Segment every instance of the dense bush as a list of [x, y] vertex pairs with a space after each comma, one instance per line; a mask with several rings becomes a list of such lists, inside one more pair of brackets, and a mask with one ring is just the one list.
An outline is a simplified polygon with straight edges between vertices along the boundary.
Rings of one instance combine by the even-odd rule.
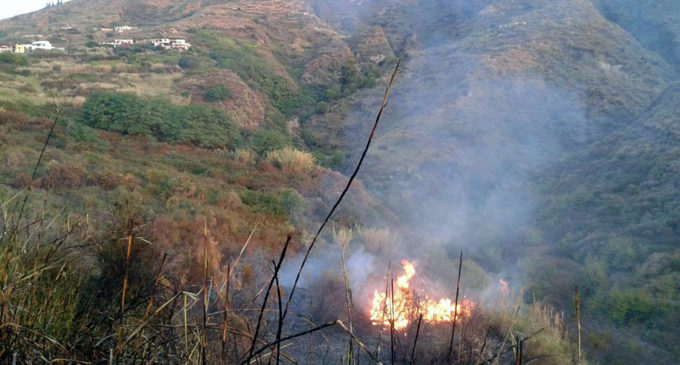
[[6, 52], [4, 53], [0, 53], [0, 63], [16, 65], [25, 65], [29, 64], [27, 59], [24, 55], [12, 53], [10, 52]]
[[283, 131], [276, 129], [261, 129], [252, 134], [249, 139], [249, 143], [256, 152], [262, 156], [265, 156], [268, 152], [284, 148], [291, 144], [291, 138]]
[[207, 102], [216, 102], [223, 101], [232, 97], [234, 93], [230, 89], [223, 85], [214, 85], [216, 86], [209, 87], [206, 91], [203, 99]]
[[81, 122], [93, 127], [125, 134], [154, 137], [161, 141], [179, 144], [188, 144], [204, 147], [225, 147], [232, 148], [240, 143], [240, 131], [228, 114], [213, 107], [197, 105], [187, 106], [177, 106], [162, 98], [145, 99], [131, 94], [104, 92], [98, 92], [89, 96], [78, 117]]
[[201, 64], [201, 60], [199, 57], [191, 55], [184, 55], [179, 58], [178, 62], [178, 66], [183, 69], [188, 70], [192, 70], [198, 68]]

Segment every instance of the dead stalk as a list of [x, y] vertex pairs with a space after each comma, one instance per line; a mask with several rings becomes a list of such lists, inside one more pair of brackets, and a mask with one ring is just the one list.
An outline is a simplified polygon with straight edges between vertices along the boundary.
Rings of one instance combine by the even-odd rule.
[[410, 364], [413, 365], [415, 364], [415, 357], [417, 344], [418, 342], [421, 325], [422, 317], [423, 317], [422, 313], [421, 313], [418, 320], [414, 342], [411, 355], [411, 359]]
[[[346, 252], [349, 240], [345, 239], [342, 243], [342, 252], [341, 259], [344, 281], [345, 286], [346, 306], [348, 319], [349, 331], [351, 332], [353, 329], [353, 323], [352, 314], [353, 308], [352, 293], [347, 270], [346, 265]], [[351, 337], [349, 342], [348, 365], [352, 363], [353, 355], [353, 341]], [[351, 239], [351, 236], [348, 238]]]
[[277, 263], [273, 262], [275, 269], [277, 273], [275, 276], [276, 289], [277, 293], [278, 313], [278, 323], [276, 337], [277, 342], [276, 349], [276, 364], [279, 365], [280, 361], [280, 354], [281, 346], [280, 340], [282, 333], [283, 320], [282, 313], [282, 303], [281, 290], [278, 277], [278, 270], [276, 270], [276, 264]]
[[201, 364], [205, 365], [206, 361], [206, 328], [207, 320], [208, 302], [209, 298], [207, 285], [208, 279], [208, 252], [207, 247], [208, 243], [207, 226], [207, 218], [204, 222], [203, 247], [204, 265], [203, 292], [204, 296], [202, 305], [203, 313], [202, 321], [201, 338]]
[[395, 364], [395, 347], [394, 318], [394, 282], [393, 278], [390, 278], [390, 294], [391, 298], [390, 309], [390, 335], [391, 357], [391, 364]]
[[373, 356], [367, 346], [354, 334], [352, 330], [345, 325], [342, 321], [338, 320], [336, 322], [338, 326], [344, 330], [357, 344], [377, 365], [382, 365], [382, 364], [377, 358]]
[[347, 193], [352, 183], [356, 177], [366, 156], [376, 132], [379, 122], [387, 104], [387, 100], [398, 71], [401, 59], [399, 60], [392, 74], [384, 95], [379, 111], [377, 115], [371, 132], [357, 165], [340, 195], [327, 215], [314, 236], [309, 246], [306, 251], [297, 273], [289, 296], [284, 310], [283, 317], [285, 318], [288, 312], [289, 306], [292, 300], [302, 272], [311, 252], [320, 234]]
[[580, 302], [579, 289], [577, 285], [575, 288], [575, 306], [577, 325], [577, 350], [575, 362], [577, 365], [580, 364], [581, 358], [581, 332], [580, 309]]
[[222, 343], [222, 360], [224, 364], [226, 361], [226, 352], [227, 332], [228, 326], [229, 304], [230, 278], [229, 274], [231, 273], [231, 263], [228, 263], [227, 271], [228, 275], [226, 283], [225, 291], [224, 314], [223, 324]]
[[133, 239], [132, 228], [132, 222], [130, 224], [126, 254], [124, 265], [124, 271], [123, 286], [121, 298], [120, 321], [118, 332], [117, 348], [116, 352], [119, 352], [123, 350], [122, 346], [123, 334], [123, 323], [124, 321], [126, 296], [128, 284], [129, 266], [129, 262], [131, 254], [132, 244]]
[[462, 267], [463, 257], [463, 253], [461, 249], [459, 264], [458, 276], [457, 280], [456, 293], [454, 307], [454, 315], [452, 323], [452, 329], [449, 347], [447, 357], [447, 359], [450, 363], [451, 359], [452, 353], [455, 334], [456, 323], [458, 310], [458, 304], [460, 285]]
[[275, 271], [272, 277], [269, 282], [261, 308], [259, 313], [255, 331], [253, 337], [249, 351], [249, 355], [245, 363], [248, 363], [253, 356], [255, 356], [254, 350], [258, 336], [263, 316], [271, 289], [274, 283], [286, 254], [286, 252], [292, 238], [293, 236], [289, 235], [284, 245], [278, 262], [275, 266]]
[[329, 327], [337, 325], [337, 321], [332, 321], [334, 322], [329, 322], [324, 324], [302, 332], [279, 339], [273, 342], [267, 344], [263, 346], [258, 350], [254, 351], [252, 355], [248, 357], [245, 361], [241, 362], [241, 365], [249, 364], [253, 357], [258, 355], [264, 351], [268, 348], [270, 348], [278, 343], [284, 342], [292, 339], [316, 332]]

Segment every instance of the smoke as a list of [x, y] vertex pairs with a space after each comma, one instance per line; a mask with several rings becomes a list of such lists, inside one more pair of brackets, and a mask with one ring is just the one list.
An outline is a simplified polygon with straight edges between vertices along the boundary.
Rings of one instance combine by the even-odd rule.
[[[371, 150], [358, 177], [371, 194], [397, 219], [362, 223], [391, 231], [390, 239], [375, 246], [358, 236], [350, 243], [348, 267], [353, 289], [363, 292], [380, 283], [389, 265], [396, 266], [403, 258], [415, 261], [420, 275], [435, 290], [449, 296], [456, 276], [458, 255], [462, 249], [467, 259], [463, 275], [466, 287], [478, 291], [478, 296], [491, 298], [499, 292], [499, 279], [503, 278], [513, 288], [523, 286], [527, 271], [526, 263], [536, 246], [546, 247], [537, 224], [546, 206], [545, 177], [560, 169], [561, 163], [610, 130], [604, 130], [630, 121], [664, 88], [663, 73], [669, 69], [652, 56], [631, 57], [645, 51], [621, 29], [607, 22], [590, 1], [330, 1], [314, 0], [315, 13], [340, 27], [351, 36], [362, 37], [374, 27], [381, 27], [396, 54], [402, 58], [402, 67]], [[346, 111], [343, 129], [346, 153], [346, 173], [355, 165], [384, 92], [383, 88], [360, 91]], [[306, 270], [305, 287], [330, 269], [341, 274], [339, 250], [316, 249]], [[386, 75], [389, 67], [381, 66]], [[597, 47], [608, 48], [599, 53]]]
[[[374, 197], [400, 220], [396, 226], [391, 219], [376, 223], [394, 233], [376, 249], [360, 237], [353, 238], [347, 257], [347, 269], [354, 291], [370, 292], [374, 279], [383, 277], [389, 264], [396, 265], [403, 259], [415, 260], [432, 288], [447, 292], [457, 269], [456, 261], [461, 248], [470, 262], [465, 267], [469, 285], [480, 290], [489, 285], [496, 286], [499, 272], [508, 280], [519, 280], [520, 276], [513, 264], [520, 254], [516, 247], [524, 242], [537, 213], [536, 181], [543, 169], [549, 168], [567, 152], [584, 143], [591, 134], [583, 92], [578, 88], [566, 88], [550, 78], [519, 50], [512, 50], [516, 42], [510, 38], [527, 31], [517, 18], [536, 9], [529, 6], [494, 4], [488, 1], [318, 1], [313, 3], [316, 13], [330, 22], [338, 23], [349, 34], [377, 26], [383, 27], [395, 51], [406, 56], [374, 143], [359, 177]], [[379, 87], [361, 91], [345, 117], [345, 136], [348, 168], [353, 165], [368, 133], [383, 92]], [[301, 278], [300, 287], [309, 288], [327, 273], [341, 274], [340, 245], [331, 244], [316, 246]], [[287, 262], [281, 273], [282, 285], [292, 286], [300, 260]], [[484, 36], [483, 32], [496, 32], [494, 40]]]
[[[400, 227], [393, 227], [405, 241], [389, 256], [378, 260], [385, 266], [387, 260], [398, 261], [407, 258], [436, 263], [428, 269], [448, 273], [460, 249], [490, 272], [511, 271], [508, 267], [517, 258], [508, 255], [517, 243], [522, 241], [535, 218], [537, 202], [535, 182], [542, 170], [550, 167], [567, 152], [584, 143], [591, 133], [582, 94], [579, 90], [565, 89], [538, 72], [499, 73], [495, 69], [497, 62], [485, 53], [486, 45], [472, 46], [469, 39], [451, 34], [448, 42], [441, 44], [441, 36], [434, 42], [421, 43], [421, 48], [409, 58], [394, 89], [372, 150], [359, 177], [384, 204], [401, 218]], [[367, 134], [366, 125], [361, 126], [352, 122], [369, 120], [378, 99], [362, 95], [347, 117], [346, 124], [352, 126], [347, 132], [349, 150], [356, 150], [360, 136]]]

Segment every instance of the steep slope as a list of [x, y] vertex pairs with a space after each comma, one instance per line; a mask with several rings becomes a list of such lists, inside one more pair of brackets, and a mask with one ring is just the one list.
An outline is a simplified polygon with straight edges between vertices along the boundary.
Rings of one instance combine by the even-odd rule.
[[608, 19], [624, 28], [637, 38], [639, 42], [652, 51], [657, 53], [676, 68], [680, 68], [680, 4], [672, 0], [648, 2], [608, 1], [595, 0], [593, 1]]
[[[546, 199], [539, 226], [546, 240], [558, 243], [551, 256], [581, 264], [585, 263], [584, 268], [575, 273], [567, 273], [552, 260], [536, 266], [534, 273], [546, 283], [555, 281], [551, 276], [571, 277], [572, 282], [581, 285], [590, 315], [603, 314], [618, 325], [627, 327], [652, 344], [636, 344], [629, 338], [618, 338], [592, 325], [586, 325], [607, 340], [599, 344], [615, 349], [602, 360], [609, 363], [624, 361], [641, 353], [660, 362], [669, 363], [676, 361], [680, 355], [677, 348], [680, 298], [677, 290], [678, 274], [678, 254], [680, 197], [678, 193], [678, 133], [680, 102], [678, 85], [674, 84], [667, 89], [636, 122], [591, 146], [560, 164], [542, 181]], [[564, 300], [554, 288], [550, 288], [538, 281], [536, 285], [539, 291], [553, 295], [555, 300]], [[659, 347], [669, 352], [659, 351]]]
[[[590, 357], [609, 363], [677, 363], [678, 263], [677, 129], [679, 108], [674, 4], [617, 6], [620, 2], [576, 0], [469, 1], [369, 0], [254, 1], [74, 0], [64, 5], [0, 22], [0, 42], [6, 44], [47, 38], [68, 52], [47, 52], [2, 59], [0, 78], [0, 202], [32, 187], [31, 214], [45, 209], [42, 198], [49, 194], [51, 209], [85, 214], [95, 227], [112, 220], [111, 208], [133, 200], [147, 224], [144, 233], [175, 258], [168, 264], [180, 283], [200, 283], [202, 272], [197, 248], [208, 230], [213, 269], [218, 272], [257, 226], [252, 245], [258, 255], [271, 254], [277, 242], [295, 227], [293, 250], [299, 250], [347, 178], [327, 167], [347, 171], [355, 162], [384, 91], [373, 87], [388, 74], [398, 55], [405, 62], [359, 182], [335, 216], [338, 226], [357, 227], [356, 251], [378, 266], [407, 257], [426, 262], [431, 274], [444, 278], [455, 277], [455, 261], [461, 247], [466, 254], [465, 286], [482, 289], [494, 274], [525, 290], [526, 301], [541, 300], [570, 312], [574, 284], [582, 286], [585, 342]], [[97, 43], [122, 37], [140, 39], [160, 37], [185, 38], [194, 46], [188, 52], [162, 51], [143, 44], [114, 50]], [[57, 101], [63, 113], [35, 182], [30, 178]], [[100, 29], [123, 23], [137, 28], [121, 34]], [[649, 24], [665, 29], [660, 32], [648, 31]], [[265, 273], [271, 268], [248, 262]], [[323, 238], [334, 243], [336, 232]]]
[[[266, 249], [286, 235], [293, 225], [301, 230], [295, 244], [340, 188], [344, 176], [322, 166], [333, 164], [325, 155], [308, 153], [299, 132], [299, 120], [317, 113], [318, 105], [327, 100], [325, 90], [337, 86], [347, 96], [376, 76], [366, 76], [380, 61], [361, 62], [365, 71], [353, 67], [354, 54], [342, 35], [309, 12], [308, 6], [302, 1], [205, 1], [76, 1], [0, 22], [0, 43], [24, 42], [47, 38], [67, 51], [37, 52], [0, 60], [0, 139], [0, 182], [0, 197], [5, 199], [31, 186], [37, 186], [36, 194], [50, 191], [56, 203], [73, 212], [92, 211], [92, 222], [108, 217], [108, 205], [131, 198], [144, 207], [140, 212], [153, 228], [149, 234], [168, 251], [182, 250], [181, 242], [193, 241], [200, 219], [208, 219], [208, 228], [220, 234], [215, 249], [226, 257], [258, 223], [267, 225], [253, 239]], [[369, 224], [379, 208], [358, 184], [350, 206], [339, 210], [338, 219], [348, 222]], [[39, 182], [31, 182], [32, 166], [38, 155], [45, 130], [59, 107], [61, 116], [45, 154], [45, 162], [35, 174]], [[193, 47], [185, 52], [156, 49], [143, 40], [159, 37], [185, 38]], [[135, 38], [136, 46], [113, 48], [96, 44], [116, 38]], [[99, 29], [120, 23], [136, 27], [121, 34]], [[174, 264], [181, 277], [192, 279], [192, 265]], [[346, 56], [339, 65], [332, 56], [339, 48]], [[353, 81], [344, 86], [338, 78], [353, 75]], [[322, 82], [308, 82], [304, 75], [313, 75]], [[186, 255], [178, 255], [178, 260], [190, 260]], [[348, 71], [338, 73], [338, 66]]]
[[[446, 43], [430, 45], [423, 41], [421, 50], [411, 51], [413, 60], [407, 66], [389, 112], [392, 120], [379, 135], [377, 151], [370, 167], [375, 173], [369, 177], [387, 197], [402, 192], [433, 191], [449, 187], [478, 189], [486, 184], [496, 184], [498, 173], [511, 176], [556, 158], [624, 126], [634, 120], [665, 87], [667, 75], [672, 74], [671, 68], [658, 57], [645, 51], [631, 36], [606, 21], [588, 2], [560, 1], [519, 5], [512, 2], [502, 2], [485, 8], [471, 18], [459, 23]], [[375, 99], [364, 98], [346, 119], [349, 124], [369, 114]], [[349, 145], [365, 130], [350, 127], [347, 132]], [[437, 194], [426, 205], [438, 215]], [[398, 203], [392, 209], [409, 211], [411, 206]], [[481, 185], [456, 182], [471, 179], [480, 179]], [[473, 157], [488, 154], [483, 162]], [[426, 164], [443, 168], [425, 168]], [[448, 201], [441, 208], [450, 209]]]
[[[410, 232], [417, 232], [404, 246], [409, 255], [421, 255], [436, 267], [442, 254], [455, 258], [460, 247], [485, 268], [511, 277], [528, 287], [528, 294], [569, 310], [574, 285], [584, 285], [590, 334], [586, 343], [594, 358], [613, 363], [657, 361], [670, 364], [678, 360], [677, 348], [665, 333], [675, 332], [677, 298], [672, 283], [677, 275], [675, 222], [676, 204], [672, 126], [676, 125], [674, 96], [677, 76], [666, 54], [663, 58], [651, 51], [646, 42], [606, 19], [589, 1], [498, 1], [490, 2], [451, 3], [430, 21], [435, 24], [449, 17], [445, 35], [420, 31], [428, 27], [410, 25], [399, 28], [412, 42], [406, 67], [385, 118], [390, 121], [379, 132], [374, 152], [362, 177], [370, 190], [404, 220]], [[366, 92], [357, 98], [346, 119], [335, 131], [346, 133], [345, 147], [356, 152], [355, 140], [366, 131], [352, 122], [367, 117], [378, 96]], [[392, 9], [388, 3], [367, 23], [398, 19], [405, 25], [410, 18], [405, 14], [427, 14], [427, 5], [400, 1]], [[622, 340], [617, 334], [639, 330], [640, 336]], [[317, 120], [319, 136], [329, 135], [328, 126]], [[649, 18], [673, 8], [659, 5]], [[351, 19], [361, 19], [361, 12], [348, 12]]]

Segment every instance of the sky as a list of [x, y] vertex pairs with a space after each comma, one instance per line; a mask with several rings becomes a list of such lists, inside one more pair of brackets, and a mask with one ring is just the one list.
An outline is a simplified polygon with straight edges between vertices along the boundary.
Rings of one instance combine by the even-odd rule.
[[[16, 15], [22, 14], [34, 11], [39, 10], [45, 7], [48, 0], [0, 0], [0, 19], [10, 18]], [[56, 0], [52, 0], [48, 1], [56, 3]], [[69, 0], [65, 0], [64, 2], [71, 1]]]

